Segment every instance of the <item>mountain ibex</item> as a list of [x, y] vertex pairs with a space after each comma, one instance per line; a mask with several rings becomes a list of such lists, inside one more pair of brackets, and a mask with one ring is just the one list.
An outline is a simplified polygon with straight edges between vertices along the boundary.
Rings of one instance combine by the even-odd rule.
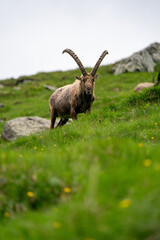
[[82, 73], [81, 77], [76, 77], [76, 79], [73, 84], [66, 85], [56, 90], [51, 96], [49, 100], [49, 104], [51, 117], [51, 122], [50, 129], [54, 128], [55, 121], [57, 116], [61, 117], [61, 118], [57, 126], [62, 126], [67, 122], [70, 117], [74, 120], [77, 120], [77, 114], [80, 113], [86, 113], [91, 111], [91, 107], [93, 102], [95, 98], [94, 93], [94, 85], [95, 79], [99, 76], [96, 73], [102, 61], [106, 54], [108, 54], [107, 50], [104, 51], [98, 60], [94, 67], [90, 73], [87, 73], [82, 63], [77, 56], [73, 51], [69, 49], [65, 49], [62, 53], [67, 53], [71, 55], [71, 56], [76, 62], [80, 69]]
[[138, 84], [134, 89], [135, 92], [138, 92], [144, 89], [152, 87], [157, 85], [158, 83], [159, 85], [160, 79], [160, 71], [157, 78], [157, 82], [153, 83], [155, 82], [150, 83], [146, 82]]

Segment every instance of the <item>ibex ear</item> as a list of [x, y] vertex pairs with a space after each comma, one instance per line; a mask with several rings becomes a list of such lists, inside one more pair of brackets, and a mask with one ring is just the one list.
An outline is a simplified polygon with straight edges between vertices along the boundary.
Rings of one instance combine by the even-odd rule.
[[99, 75], [97, 75], [99, 74], [95, 75], [94, 79], [97, 79]]
[[75, 76], [77, 80], [81, 80], [81, 77]]

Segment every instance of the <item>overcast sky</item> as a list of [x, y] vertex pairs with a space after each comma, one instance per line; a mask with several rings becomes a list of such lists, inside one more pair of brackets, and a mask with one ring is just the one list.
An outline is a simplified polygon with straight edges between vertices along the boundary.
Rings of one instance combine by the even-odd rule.
[[12, 77], [18, 77], [24, 75], [30, 75], [39, 72], [73, 69], [78, 68], [73, 59], [66, 53], [62, 56], [62, 51], [66, 48], [72, 49], [79, 57], [85, 66], [93, 67], [103, 51], [107, 49], [109, 53], [104, 59], [102, 64], [108, 64], [129, 56], [135, 52], [140, 50], [146, 47], [153, 42], [160, 42], [160, 0], [0, 0], [0, 79]]

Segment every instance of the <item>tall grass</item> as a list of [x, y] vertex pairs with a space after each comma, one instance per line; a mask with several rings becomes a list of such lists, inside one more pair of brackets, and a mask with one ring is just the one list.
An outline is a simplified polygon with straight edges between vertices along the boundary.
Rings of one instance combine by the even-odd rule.
[[[159, 181], [160, 162], [159, 158], [160, 152], [159, 143], [160, 139], [159, 120], [159, 109], [160, 91], [159, 87], [146, 90], [139, 94], [133, 93], [133, 89], [138, 82], [151, 81], [152, 73], [128, 73], [113, 77], [109, 67], [102, 66], [99, 70], [100, 75], [95, 87], [96, 99], [90, 115], [86, 116], [82, 114], [78, 115], [78, 121], [53, 130], [49, 130], [29, 137], [22, 137], [10, 143], [0, 138], [0, 239], [23, 240], [49, 239], [90, 240], [122, 240], [126, 239], [130, 240], [157, 239], [160, 235], [159, 229], [160, 219]], [[79, 70], [49, 73], [40, 73], [31, 77], [35, 79], [32, 83], [21, 84], [21, 91], [13, 90], [14, 79], [2, 82], [5, 86], [1, 91], [1, 100], [5, 106], [0, 109], [0, 129], [2, 129], [6, 121], [15, 117], [26, 116], [38, 116], [49, 118], [48, 99], [51, 93], [44, 88], [43, 83], [58, 86], [70, 83]]]

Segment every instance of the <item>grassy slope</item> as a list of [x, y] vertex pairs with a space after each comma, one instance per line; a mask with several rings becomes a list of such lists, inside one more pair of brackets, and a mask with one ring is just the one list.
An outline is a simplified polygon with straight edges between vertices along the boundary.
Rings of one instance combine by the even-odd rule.
[[[104, 66], [99, 69], [99, 77], [96, 82], [95, 94], [96, 100], [93, 105], [92, 112], [88, 117], [83, 114], [78, 116], [78, 121], [64, 127], [25, 138], [21, 138], [9, 143], [0, 139], [0, 223], [0, 239], [23, 240], [50, 239], [87, 240], [120, 240], [127, 239], [134, 240], [153, 239], [160, 234], [160, 211], [159, 207], [160, 183], [159, 173], [160, 169], [160, 150], [159, 146], [160, 136], [159, 124], [160, 94], [160, 88], [147, 90], [138, 95], [133, 93], [133, 89], [138, 82], [151, 81], [153, 75], [149, 73], [130, 73], [114, 76], [110, 73], [108, 68]], [[43, 88], [43, 84], [54, 85], [58, 87], [71, 82], [75, 75], [79, 74], [78, 70], [73, 71], [49, 73], [40, 73], [34, 76], [38, 81], [21, 85], [22, 91], [15, 90], [7, 86], [11, 81], [5, 81], [6, 88], [1, 89], [0, 101], [6, 106], [0, 110], [0, 118], [6, 120], [22, 116], [39, 116], [49, 118], [48, 99], [52, 93]], [[1, 130], [5, 123], [0, 123]]]

